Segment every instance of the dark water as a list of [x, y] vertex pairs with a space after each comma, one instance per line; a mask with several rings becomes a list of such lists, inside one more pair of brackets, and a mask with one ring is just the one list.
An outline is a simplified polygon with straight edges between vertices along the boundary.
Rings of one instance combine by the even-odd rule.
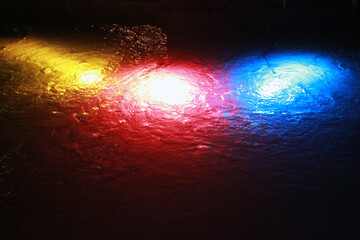
[[82, 43], [63, 38], [49, 39], [30, 35], [25, 39], [2, 39], [0, 65], [1, 103], [0, 114], [1, 134], [0, 178], [1, 196], [1, 220], [3, 239], [355, 239], [359, 234], [359, 180], [360, 58], [360, 51], [340, 49], [298, 48], [281, 46], [270, 48], [262, 46], [245, 51], [238, 49], [210, 58], [187, 55], [166, 54], [166, 36], [158, 29], [144, 26], [119, 30], [121, 41], [113, 36], [102, 45]]

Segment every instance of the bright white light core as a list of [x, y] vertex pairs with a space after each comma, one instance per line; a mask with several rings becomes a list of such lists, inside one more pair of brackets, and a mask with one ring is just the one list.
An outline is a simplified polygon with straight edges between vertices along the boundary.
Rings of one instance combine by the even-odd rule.
[[147, 83], [143, 86], [142, 93], [146, 97], [161, 103], [172, 105], [178, 105], [185, 104], [191, 101], [193, 97], [193, 87], [185, 80], [175, 74], [167, 73], [154, 72], [149, 74]]

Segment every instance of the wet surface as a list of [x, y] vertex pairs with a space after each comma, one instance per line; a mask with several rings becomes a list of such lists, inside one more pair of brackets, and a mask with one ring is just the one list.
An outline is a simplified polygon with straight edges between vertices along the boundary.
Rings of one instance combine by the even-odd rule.
[[146, 26], [113, 30], [105, 28], [111, 39], [87, 44], [66, 38], [48, 39], [34, 35], [21, 39], [1, 39], [0, 66], [1, 101], [0, 120], [2, 137], [0, 163], [1, 209], [6, 239], [200, 239], [264, 239], [349, 238], [358, 234], [359, 166], [360, 70], [360, 54], [359, 50], [321, 48], [296, 48], [283, 45], [272, 47], [259, 46], [244, 51], [241, 47], [214, 57], [204, 57], [167, 53], [166, 36], [160, 29]]

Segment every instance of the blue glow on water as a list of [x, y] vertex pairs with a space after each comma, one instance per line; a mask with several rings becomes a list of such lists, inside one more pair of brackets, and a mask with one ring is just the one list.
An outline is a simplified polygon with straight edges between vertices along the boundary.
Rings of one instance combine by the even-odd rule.
[[337, 102], [347, 99], [353, 99], [357, 97], [355, 89], [359, 89], [357, 85], [354, 89], [352, 72], [346, 65], [337, 58], [328, 55], [317, 53], [306, 53], [298, 51], [294, 52], [281, 52], [265, 54], [261, 53], [255, 53], [243, 57], [237, 58], [229, 64], [228, 72], [230, 79], [233, 99], [243, 106], [249, 111], [255, 113], [265, 113], [270, 114], [279, 113], [288, 114], [315, 113], [327, 111], [335, 106]]

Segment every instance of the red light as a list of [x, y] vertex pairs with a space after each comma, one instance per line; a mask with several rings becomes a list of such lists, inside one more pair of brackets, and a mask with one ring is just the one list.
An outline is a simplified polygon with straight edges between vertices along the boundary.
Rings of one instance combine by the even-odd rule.
[[214, 117], [207, 115], [214, 110], [223, 107], [228, 101], [224, 99], [225, 89], [219, 79], [220, 73], [215, 75], [213, 69], [204, 67], [195, 63], [176, 60], [174, 63], [160, 66], [156, 64], [152, 64], [128, 67], [123, 67], [117, 70], [116, 74], [107, 79], [112, 82], [99, 98], [102, 103], [102, 108], [106, 107], [110, 111], [121, 112], [128, 116], [134, 116], [138, 120], [142, 119], [148, 121], [153, 118], [156, 119], [177, 119], [183, 122], [195, 116]]

